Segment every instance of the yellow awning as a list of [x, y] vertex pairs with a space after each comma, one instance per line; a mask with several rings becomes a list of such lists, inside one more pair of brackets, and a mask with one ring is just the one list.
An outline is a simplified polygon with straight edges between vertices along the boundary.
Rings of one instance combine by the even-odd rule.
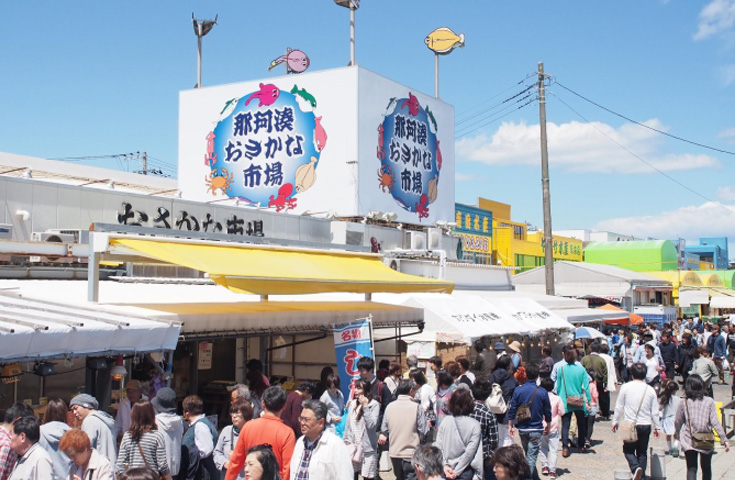
[[378, 255], [335, 251], [325, 251], [264, 245], [212, 243], [112, 237], [109, 241], [111, 252], [134, 253], [168, 263], [184, 266], [208, 273], [212, 280], [236, 292], [263, 295], [304, 294], [331, 292], [374, 293], [380, 292], [399, 293], [425, 292], [451, 293], [455, 283], [404, 274], [393, 270], [383, 263]]

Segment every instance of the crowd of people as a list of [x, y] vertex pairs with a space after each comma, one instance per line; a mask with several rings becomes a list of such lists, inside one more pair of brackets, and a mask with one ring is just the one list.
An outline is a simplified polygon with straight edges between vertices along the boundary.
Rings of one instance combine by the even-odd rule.
[[[623, 455], [635, 480], [644, 479], [650, 436], [666, 435], [668, 454], [685, 456], [689, 479], [695, 479], [700, 468], [703, 479], [710, 480], [715, 430], [728, 452], [730, 445], [717, 417], [711, 383], [726, 380], [735, 351], [735, 329], [727, 324], [711, 324], [684, 318], [658, 329], [654, 323], [584, 343], [578, 340], [562, 346], [562, 358], [555, 363], [550, 346], [543, 346], [541, 361], [524, 361], [520, 342], [475, 343], [473, 361], [463, 354], [448, 362], [435, 355], [423, 369], [415, 357], [407, 357], [406, 367], [384, 359], [377, 368], [372, 357], [361, 357], [356, 364], [361, 377], [351, 386], [349, 398], [343, 396], [338, 375], [326, 366], [318, 383], [304, 381], [288, 394], [280, 385], [271, 386], [260, 369], [250, 368], [247, 385], [237, 385], [231, 390], [230, 424], [218, 431], [205, 413], [203, 400], [194, 394], [182, 399], [179, 416], [176, 391], [164, 386], [147, 399], [138, 380], [129, 381], [115, 418], [100, 410], [97, 400], [89, 394], [76, 395], [68, 404], [60, 398], [49, 398], [41, 423], [27, 404], [15, 403], [6, 410], [0, 429], [0, 480], [203, 480], [306, 480], [378, 479], [382, 455], [388, 457], [396, 480], [457, 479], [461, 480], [556, 478], [559, 450], [563, 459], [599, 444], [594, 435], [596, 423], [609, 421], [611, 429], [621, 437]], [[79, 429], [68, 426], [68, 411], [81, 424]], [[620, 388], [613, 409], [609, 394]]]

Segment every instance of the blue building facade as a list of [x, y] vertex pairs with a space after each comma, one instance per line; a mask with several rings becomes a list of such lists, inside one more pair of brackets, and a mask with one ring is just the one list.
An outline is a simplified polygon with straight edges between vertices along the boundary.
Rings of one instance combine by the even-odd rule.
[[729, 265], [728, 241], [727, 237], [701, 237], [699, 245], [686, 245], [686, 253], [693, 253], [699, 255], [701, 261], [712, 262], [716, 270], [727, 270]]

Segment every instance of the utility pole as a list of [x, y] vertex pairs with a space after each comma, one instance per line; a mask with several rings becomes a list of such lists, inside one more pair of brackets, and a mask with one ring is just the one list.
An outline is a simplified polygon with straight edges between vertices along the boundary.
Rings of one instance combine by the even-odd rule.
[[142, 167], [143, 165], [143, 174], [146, 175], [148, 174], [147, 161], [147, 152], [144, 151], [143, 154]]
[[544, 83], [545, 79], [543, 62], [538, 62], [538, 69], [539, 109], [540, 121], [540, 139], [542, 171], [543, 208], [544, 230], [546, 295], [555, 296], [553, 257], [553, 246], [551, 217], [550, 194], [548, 159], [547, 142], [545, 88]]
[[201, 88], [202, 86], [201, 76], [202, 58], [202, 37], [206, 35], [217, 23], [218, 15], [216, 15], [214, 20], [204, 20], [196, 19], [192, 12], [192, 20], [195, 34], [198, 38], [197, 71], [197, 82], [194, 88]]

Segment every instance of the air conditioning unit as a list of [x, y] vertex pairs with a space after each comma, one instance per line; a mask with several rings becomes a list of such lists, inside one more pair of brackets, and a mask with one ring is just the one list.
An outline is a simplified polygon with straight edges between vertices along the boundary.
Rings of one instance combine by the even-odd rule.
[[73, 235], [74, 239], [73, 243], [85, 244], [89, 244], [89, 230], [73, 229], [49, 229], [45, 231], [62, 235]]
[[11, 224], [0, 224], [0, 239], [8, 240], [12, 240], [12, 235], [13, 229]]
[[410, 231], [407, 232], [408, 236], [408, 245], [411, 250], [427, 250], [427, 237], [425, 232]]
[[441, 229], [437, 228], [427, 228], [427, 237], [428, 243], [427, 250], [438, 250], [442, 249], [442, 239], [443, 233]]
[[47, 231], [45, 232], [32, 232], [32, 241], [39, 242], [66, 243], [75, 243], [75, 238], [73, 234], [65, 234], [54, 232]]

